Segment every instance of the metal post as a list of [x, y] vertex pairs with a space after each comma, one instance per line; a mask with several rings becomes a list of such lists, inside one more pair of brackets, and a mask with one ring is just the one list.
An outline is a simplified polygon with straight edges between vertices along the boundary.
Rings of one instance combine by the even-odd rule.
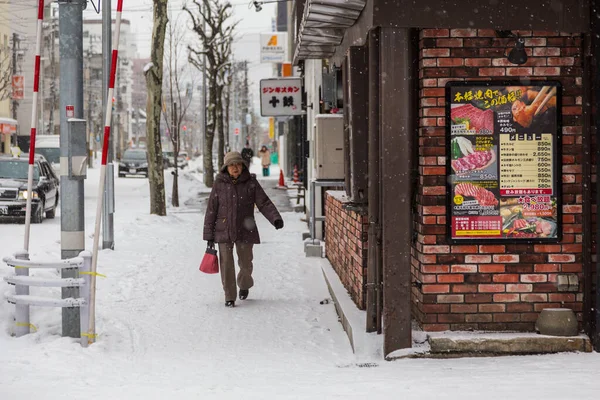
[[311, 185], [311, 192], [310, 215], [310, 223], [311, 235], [312, 243], [314, 244], [316, 233], [316, 223], [315, 218], [316, 214], [315, 210], [316, 204], [316, 197], [315, 193], [316, 187], [316, 182], [312, 180]]
[[[30, 319], [29, 306], [16, 303], [15, 308], [15, 336], [20, 337], [30, 333]], [[15, 295], [29, 295], [29, 286], [23, 285], [15, 285]], [[23, 250], [14, 254], [15, 259], [24, 260], [29, 260], [29, 253], [25, 250]], [[29, 276], [29, 268], [21, 268], [15, 267], [15, 272], [17, 276]]]
[[[106, 175], [102, 219], [103, 249], [114, 249], [114, 170], [113, 165], [114, 153], [113, 146], [114, 140], [112, 134], [110, 139], [106, 170]], [[102, 5], [102, 49], [103, 59], [102, 88], [103, 104], [104, 106], [109, 102], [113, 101], [107, 96], [109, 84], [111, 65], [112, 39], [111, 32], [112, 19], [111, 14], [111, 0], [103, 0]], [[101, 118], [104, 119], [104, 114]]]
[[83, 278], [84, 283], [80, 288], [80, 297], [84, 299], [84, 303], [80, 308], [81, 317], [80, 320], [80, 326], [81, 338], [80, 342], [82, 347], [87, 347], [89, 343], [89, 338], [87, 335], [91, 334], [89, 331], [89, 317], [90, 305], [91, 289], [90, 291], [91, 275], [88, 273], [91, 271], [92, 257], [92, 253], [88, 251], [83, 251], [78, 255], [84, 259], [83, 265], [79, 269], [80, 278]]
[[[12, 60], [12, 72], [13, 76], [17, 74], [17, 52], [20, 47], [20, 41], [18, 33], [13, 33], [13, 37]], [[18, 101], [13, 99], [12, 102], [12, 118], [16, 121], [18, 118], [18, 105], [19, 105]], [[14, 146], [18, 146], [18, 130], [14, 137]]]
[[[83, 118], [83, 20], [82, 15], [86, 0], [59, 1], [59, 33], [60, 71], [60, 98], [61, 172], [60, 176], [61, 198], [61, 257], [65, 259], [77, 256], [84, 248], [84, 180], [69, 175], [69, 167], [85, 161], [85, 135], [83, 139], [83, 148], [72, 142], [70, 125], [66, 113], [67, 105], [74, 107], [74, 117]], [[62, 336], [79, 337], [80, 331], [79, 312], [78, 308], [62, 308]], [[79, 288], [62, 288], [62, 298], [78, 297]], [[73, 269], [63, 269], [61, 273], [62, 278], [77, 277], [77, 271]], [[80, 154], [84, 157], [79, 158]]]

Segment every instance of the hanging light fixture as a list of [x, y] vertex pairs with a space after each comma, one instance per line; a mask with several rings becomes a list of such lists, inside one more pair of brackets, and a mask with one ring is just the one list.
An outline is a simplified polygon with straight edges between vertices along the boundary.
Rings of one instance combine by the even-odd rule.
[[516, 41], [515, 46], [509, 53], [507, 57], [508, 61], [514, 64], [520, 65], [526, 63], [528, 58], [525, 49], [525, 40], [522, 38], [517, 36], [517, 40]]

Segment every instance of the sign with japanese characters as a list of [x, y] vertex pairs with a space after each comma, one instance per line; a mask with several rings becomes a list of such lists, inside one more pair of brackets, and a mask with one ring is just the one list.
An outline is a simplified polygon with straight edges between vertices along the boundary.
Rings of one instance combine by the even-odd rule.
[[287, 32], [272, 32], [268, 33], [261, 33], [260, 38], [260, 63], [283, 63], [287, 61]]
[[449, 82], [446, 87], [447, 167], [449, 191], [447, 221], [450, 239], [454, 242], [491, 240], [489, 241], [538, 242], [558, 241], [561, 235], [560, 160], [559, 147], [561, 130], [560, 113], [561, 88], [559, 83], [530, 81], [527, 86], [520, 82], [493, 82]]
[[24, 99], [24, 76], [20, 75], [13, 75], [12, 78], [12, 99], [15, 100], [20, 100]]
[[272, 79], [264, 79], [260, 81], [261, 116], [285, 116], [302, 115], [302, 110], [301, 104], [302, 100], [302, 82], [301, 78], [276, 78]]

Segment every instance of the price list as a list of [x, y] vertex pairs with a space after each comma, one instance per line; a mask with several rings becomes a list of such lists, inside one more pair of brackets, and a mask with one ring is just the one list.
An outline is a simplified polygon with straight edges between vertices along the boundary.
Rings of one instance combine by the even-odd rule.
[[553, 160], [553, 138], [551, 133], [510, 133], [499, 135], [500, 152], [500, 196], [516, 196], [520, 195], [553, 194], [553, 170], [552, 166]]

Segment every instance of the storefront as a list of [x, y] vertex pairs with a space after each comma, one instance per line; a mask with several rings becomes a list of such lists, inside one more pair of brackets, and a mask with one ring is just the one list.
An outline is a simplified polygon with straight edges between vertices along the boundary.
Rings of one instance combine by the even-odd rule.
[[[594, 1], [580, 0], [542, 1], [526, 6], [515, 0], [500, 0], [494, 3], [437, 1], [365, 1], [356, 20], [343, 26], [330, 22], [314, 23], [320, 19], [309, 1], [303, 12], [298, 12], [299, 39], [294, 61], [301, 64], [318, 57], [330, 70], [338, 67], [343, 75], [346, 128], [347, 195], [331, 194], [327, 197], [325, 233], [328, 257], [358, 307], [367, 311], [366, 330], [383, 332], [385, 353], [411, 345], [411, 322], [416, 321], [425, 331], [466, 330], [533, 332], [536, 319], [543, 309], [562, 307], [574, 310], [582, 328], [600, 346], [597, 327], [594, 248], [596, 215], [594, 127], [600, 119], [594, 113], [599, 70], [592, 69], [592, 57], [600, 47], [589, 18]], [[328, 42], [303, 33], [308, 28], [318, 28], [331, 36]], [[358, 165], [368, 165], [368, 184], [357, 179], [361, 174], [349, 173]], [[343, 8], [347, 2], [330, 1], [330, 7]], [[339, 232], [347, 232], [351, 240], [339, 241]], [[356, 196], [362, 189], [367, 199]], [[368, 154], [355, 150], [367, 147]], [[307, 93], [320, 89], [305, 87]]]
[[10, 151], [13, 135], [16, 135], [17, 129], [17, 121], [13, 119], [9, 118], [0, 117], [0, 154], [10, 154]]

